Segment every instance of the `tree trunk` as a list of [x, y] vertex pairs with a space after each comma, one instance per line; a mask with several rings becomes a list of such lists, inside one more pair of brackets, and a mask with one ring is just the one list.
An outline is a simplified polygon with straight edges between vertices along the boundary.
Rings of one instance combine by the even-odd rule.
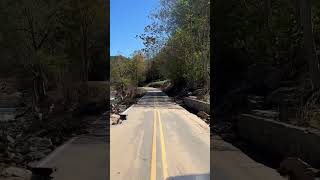
[[34, 84], [34, 93], [35, 101], [37, 105], [43, 101], [46, 95], [46, 84], [43, 70], [40, 64], [36, 65], [34, 65], [33, 70], [34, 72], [34, 76], [33, 80]]
[[296, 10], [296, 20], [297, 26], [300, 31], [301, 27], [301, 8], [300, 10], [301, 6], [301, 0], [296, 0], [295, 3], [296, 8], [295, 6]]
[[320, 81], [319, 64], [316, 53], [314, 41], [312, 26], [311, 5], [311, 0], [304, 0], [302, 1], [301, 2], [301, 10], [300, 8], [301, 14], [301, 22], [303, 29], [303, 33], [304, 47], [306, 52], [306, 56], [308, 60], [309, 68], [309, 72], [312, 80], [313, 86], [317, 90], [320, 86]]
[[[83, 30], [83, 72], [84, 70], [83, 75], [83, 81], [87, 81], [88, 79], [88, 52], [87, 54], [88, 48], [87, 35], [86, 30]], [[85, 27], [84, 27], [82, 28], [87, 28]]]
[[265, 10], [266, 24], [268, 28], [271, 28], [271, 23], [270, 25], [272, 12], [271, 9], [271, 0], [265, 0]]

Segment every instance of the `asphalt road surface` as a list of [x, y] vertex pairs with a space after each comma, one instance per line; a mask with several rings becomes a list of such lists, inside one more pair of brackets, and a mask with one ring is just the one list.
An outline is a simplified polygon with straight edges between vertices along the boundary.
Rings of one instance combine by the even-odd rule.
[[[109, 120], [103, 119], [99, 119], [93, 122], [89, 129], [90, 133], [73, 138], [57, 149], [47, 157], [38, 163], [38, 167], [54, 167], [58, 169], [53, 174], [54, 180], [105, 180], [109, 179], [114, 180], [211, 180], [285, 180], [275, 170], [258, 163], [251, 159], [237, 148], [215, 136], [211, 136], [211, 147], [210, 144], [210, 129], [208, 125], [196, 116], [190, 113], [170, 100], [171, 99], [158, 89], [149, 88], [147, 94], [136, 104], [128, 109], [128, 118], [121, 124], [111, 126], [109, 132], [108, 127]], [[110, 132], [110, 147], [109, 144], [109, 134]], [[210, 155], [212, 161], [210, 167]]]
[[213, 180], [285, 180], [285, 178], [280, 176], [276, 171], [276, 170], [254, 161], [245, 154], [239, 150], [239, 149], [224, 141], [218, 136], [211, 136], [211, 151], [212, 161], [211, 172], [211, 176]]
[[92, 123], [88, 129], [89, 133], [84, 135], [78, 136], [71, 139], [58, 148], [54, 151], [48, 156], [40, 161], [37, 165], [39, 167], [45, 167], [56, 168], [57, 170], [52, 174], [53, 180], [105, 180], [109, 179], [109, 135], [108, 124], [109, 122], [107, 118], [99, 118]]
[[177, 180], [210, 180], [210, 129], [208, 125], [196, 116], [190, 113], [178, 105], [172, 102], [171, 99], [158, 89], [149, 88], [147, 94], [135, 105], [129, 109], [127, 119], [120, 125], [111, 126], [110, 131], [110, 172], [111, 180], [164, 180], [168, 179]]

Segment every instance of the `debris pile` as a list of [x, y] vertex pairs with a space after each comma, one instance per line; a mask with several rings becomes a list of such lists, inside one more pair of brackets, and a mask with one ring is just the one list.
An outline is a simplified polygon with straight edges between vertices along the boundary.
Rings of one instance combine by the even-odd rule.
[[114, 91], [111, 92], [110, 101], [111, 106], [110, 123], [112, 125], [121, 124], [122, 122], [122, 121], [119, 114], [123, 112], [133, 104], [136, 103], [137, 100], [145, 94], [145, 90], [139, 88], [136, 90], [132, 91], [130, 96], [128, 95], [124, 96]]
[[203, 111], [199, 111], [197, 114], [197, 116], [204, 120], [206, 123], [210, 124], [210, 115]]
[[31, 126], [32, 122], [23, 118], [20, 118], [13, 121], [5, 122], [0, 123], [6, 128], [1, 128], [1, 134], [0, 139], [1, 137], [0, 150], [1, 148], [0, 155], [0, 161], [3, 162], [19, 164], [27, 165], [30, 162], [36, 161], [41, 159], [51, 152], [54, 148], [51, 138], [48, 133], [44, 130], [32, 133], [28, 131], [29, 127]]
[[32, 172], [31, 171], [24, 168], [14, 167], [15, 166], [12, 166], [5, 168], [0, 171], [0, 179], [11, 180], [30, 180], [32, 176]]
[[119, 114], [127, 109], [127, 105], [125, 105], [123, 101], [120, 100], [122, 99], [115, 97], [117, 98], [111, 98], [111, 106], [110, 123], [112, 125], [121, 124], [122, 122], [122, 120], [120, 120], [120, 116]]
[[18, 116], [14, 119], [9, 121], [0, 121], [0, 162], [4, 162], [0, 165], [0, 169], [3, 168], [12, 166], [27, 167], [29, 165], [42, 159], [52, 152], [56, 147], [60, 145], [72, 136], [72, 133], [78, 133], [83, 125], [83, 121], [74, 118], [72, 119], [65, 116], [59, 117], [49, 117], [46, 113], [41, 120], [35, 113], [30, 110], [25, 113], [28, 108], [24, 108], [24, 116]]

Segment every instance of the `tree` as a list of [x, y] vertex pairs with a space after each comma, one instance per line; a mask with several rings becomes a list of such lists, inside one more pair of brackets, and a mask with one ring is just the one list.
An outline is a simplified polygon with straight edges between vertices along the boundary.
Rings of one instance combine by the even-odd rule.
[[309, 71], [312, 81], [313, 85], [315, 89], [319, 89], [320, 87], [320, 72], [318, 59], [316, 53], [315, 44], [313, 34], [312, 20], [311, 11], [311, 1], [309, 0], [304, 0], [300, 2], [301, 7], [300, 12], [301, 22], [303, 30], [304, 47], [306, 52], [307, 57], [309, 66]]
[[103, 0], [85, 1], [65, 0], [67, 1], [53, 0], [47, 1], [41, 0], [11, 1], [5, 0], [0, 2], [0, 18], [4, 24], [0, 29], [0, 33], [3, 38], [0, 42], [0, 52], [6, 52], [5, 60], [7, 67], [14, 67], [16, 73], [19, 69], [19, 74], [24, 77], [31, 77], [33, 80], [33, 90], [35, 106], [39, 106], [46, 98], [48, 87], [54, 85], [67, 89], [66, 92], [71, 92], [71, 83], [76, 83], [78, 80], [87, 81], [89, 69], [96, 63], [92, 63], [93, 60], [104, 58], [99, 55], [104, 54], [107, 44], [106, 31], [106, 4]]
[[132, 58], [131, 64], [131, 68], [132, 76], [134, 80], [137, 85], [137, 86], [142, 84], [145, 80], [145, 60], [143, 54], [140, 52], [135, 52]]
[[[157, 64], [161, 66], [161, 68], [157, 68], [160, 75], [172, 79], [176, 85], [180, 86], [187, 83], [187, 87], [191, 88], [206, 87], [208, 90], [210, 79], [210, 72], [209, 74], [210, 65], [210, 1], [206, 0], [195, 1], [187, 0], [178, 0], [176, 1], [162, 0], [158, 11], [152, 14], [153, 23], [147, 26], [144, 33], [139, 37], [144, 41], [145, 51], [152, 55], [149, 59], [153, 59], [154, 62], [159, 61]], [[154, 68], [156, 63], [154, 63], [149, 66]]]

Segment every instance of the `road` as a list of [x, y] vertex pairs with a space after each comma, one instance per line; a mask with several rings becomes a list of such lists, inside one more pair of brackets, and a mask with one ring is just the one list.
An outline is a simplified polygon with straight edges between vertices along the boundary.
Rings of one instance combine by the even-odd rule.
[[109, 133], [108, 126], [109, 121], [104, 117], [96, 120], [90, 125], [88, 129], [89, 133], [84, 135], [78, 136], [71, 139], [58, 148], [54, 151], [48, 156], [40, 161], [37, 165], [39, 167], [43, 167], [58, 168], [52, 175], [54, 180], [74, 180], [72, 179], [81, 180], [105, 180], [109, 179], [109, 138]]
[[276, 171], [276, 170], [268, 167], [255, 161], [242, 152], [237, 148], [230, 144], [224, 141], [218, 136], [211, 136], [211, 154], [213, 162], [211, 168], [211, 175], [214, 180], [285, 180], [285, 178], [280, 176]]
[[210, 130], [209, 126], [196, 116], [190, 113], [178, 105], [172, 102], [171, 99], [158, 89], [149, 88], [145, 96], [140, 99], [138, 103], [129, 109], [127, 119], [120, 125], [111, 126], [110, 131], [111, 134], [110, 139], [110, 175], [112, 180], [163, 180], [167, 179], [180, 180], [210, 180]]
[[[139, 102], [128, 109], [128, 118], [122, 124], [111, 126], [109, 131], [109, 121], [104, 118], [100, 118], [92, 123], [89, 129], [89, 133], [73, 138], [38, 163], [38, 167], [56, 167], [57, 171], [53, 173], [54, 180], [68, 180], [72, 179], [83, 180], [105, 180], [107, 179], [116, 180], [207, 180], [211, 179], [218, 180], [285, 180], [275, 170], [258, 163], [251, 159], [235, 147], [216, 136], [211, 136], [210, 142], [210, 130], [209, 126], [196, 116], [190, 113], [180, 106], [171, 101], [171, 99], [162, 92], [157, 89], [149, 88], [147, 93]], [[210, 155], [212, 161], [210, 167]]]
[[[127, 179], [136, 180], [208, 180], [210, 179], [217, 180], [285, 180], [275, 170], [253, 160], [237, 148], [221, 139], [217, 136], [210, 136], [210, 130], [209, 126], [196, 116], [190, 113], [178, 105], [172, 102], [169, 97], [157, 89], [149, 88], [147, 94], [135, 105], [128, 110], [128, 119], [120, 125], [110, 127], [111, 138], [110, 171], [111, 180], [123, 180]], [[210, 155], [212, 161], [210, 167]]]

